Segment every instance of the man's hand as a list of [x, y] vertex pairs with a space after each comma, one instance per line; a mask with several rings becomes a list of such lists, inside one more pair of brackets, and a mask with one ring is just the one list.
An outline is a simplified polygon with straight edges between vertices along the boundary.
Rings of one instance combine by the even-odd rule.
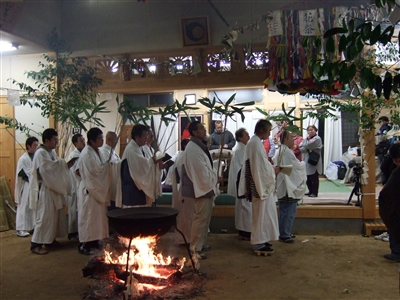
[[19, 203], [14, 202], [15, 207], [17, 208], [18, 204]]
[[275, 167], [274, 170], [276, 175], [280, 173], [282, 169], [281, 167]]
[[69, 169], [74, 165], [76, 160], [71, 160], [71, 161], [67, 163], [67, 165]]
[[167, 165], [166, 163], [165, 165], [161, 159], [157, 161], [157, 163], [159, 167], [160, 170], [164, 169], [168, 166]]
[[226, 149], [228, 148], [228, 144], [224, 144], [223, 148]]
[[223, 177], [222, 176], [218, 176], [217, 184], [222, 182]]

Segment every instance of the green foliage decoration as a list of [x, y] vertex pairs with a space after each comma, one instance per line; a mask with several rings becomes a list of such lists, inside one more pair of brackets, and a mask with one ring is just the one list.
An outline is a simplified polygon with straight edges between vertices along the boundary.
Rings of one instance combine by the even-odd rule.
[[[321, 52], [323, 46], [325, 50], [325, 54], [310, 61], [309, 65], [313, 71], [314, 81], [325, 90], [336, 83], [337, 90], [358, 95], [356, 99], [349, 96], [339, 99], [325, 94], [321, 91], [312, 91], [319, 103], [308, 107], [318, 111], [318, 117], [332, 117], [332, 109], [349, 112], [357, 116], [354, 120], [359, 123], [361, 128], [365, 130], [374, 130], [380, 113], [384, 108], [390, 110], [394, 122], [400, 106], [399, 88], [400, 84], [400, 76], [399, 69], [395, 67], [399, 61], [399, 44], [392, 42], [395, 26], [384, 21], [378, 22], [370, 20], [351, 18], [343, 18], [341, 26], [327, 30], [323, 37], [317, 37], [320, 41], [313, 44], [317, 46], [317, 53]], [[396, 4], [394, 0], [376, 0], [375, 5], [389, 13]], [[376, 48], [385, 50], [376, 52]]]
[[[34, 81], [35, 86], [13, 79], [9, 79], [12, 83], [17, 85], [22, 92], [21, 99], [22, 105], [27, 105], [40, 108], [42, 117], [47, 118], [54, 117], [55, 121], [58, 126], [61, 143], [59, 147], [60, 156], [63, 157], [66, 153], [73, 128], [78, 128], [84, 131], [88, 130], [88, 125], [93, 126], [104, 127], [101, 119], [97, 114], [110, 112], [106, 109], [106, 101], [97, 103], [96, 99], [97, 95], [95, 91], [97, 87], [101, 85], [103, 81], [95, 75], [96, 70], [87, 64], [87, 59], [84, 57], [71, 57], [72, 53], [68, 51], [66, 44], [59, 36], [54, 27], [47, 39], [49, 47], [53, 52], [52, 54], [43, 54], [43, 60], [39, 62], [40, 71], [31, 71], [25, 72], [26, 77]], [[30, 130], [28, 126], [22, 124], [16, 120], [5, 123], [4, 117], [0, 122], [25, 133], [29, 134]], [[33, 98], [35, 101], [28, 101]]]

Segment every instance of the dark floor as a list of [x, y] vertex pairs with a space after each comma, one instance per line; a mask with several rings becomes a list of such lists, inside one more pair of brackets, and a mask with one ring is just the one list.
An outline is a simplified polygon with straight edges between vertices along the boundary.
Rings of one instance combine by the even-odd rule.
[[[208, 244], [212, 246], [211, 251], [207, 252], [208, 258], [201, 262], [201, 271], [206, 274], [207, 281], [200, 296], [196, 296], [195, 299], [399, 299], [399, 279], [398, 264], [386, 260], [381, 256], [388, 252], [388, 243], [357, 235], [343, 236], [319, 236], [299, 235], [294, 244], [288, 244], [273, 242], [275, 251], [271, 257], [260, 257], [255, 255], [249, 243], [238, 239], [236, 234], [209, 234]], [[90, 279], [82, 277], [81, 270], [91, 258], [77, 253], [77, 245], [64, 239], [59, 240], [64, 244], [63, 248], [51, 251], [48, 255], [40, 256], [29, 253], [30, 238], [18, 238], [14, 231], [0, 232], [1, 256], [1, 273], [0, 298], [5, 300], [14, 299], [81, 299]], [[185, 248], [171, 243], [171, 232], [162, 238], [160, 245], [164, 254], [185, 255]]]

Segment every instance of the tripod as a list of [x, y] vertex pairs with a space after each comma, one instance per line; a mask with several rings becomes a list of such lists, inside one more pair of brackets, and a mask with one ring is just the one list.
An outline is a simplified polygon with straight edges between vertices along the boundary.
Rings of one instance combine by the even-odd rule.
[[362, 194], [361, 189], [361, 181], [360, 176], [362, 175], [355, 172], [353, 173], [355, 174], [354, 181], [354, 186], [349, 198], [347, 205], [350, 205], [353, 195], [356, 195], [357, 197], [357, 201], [355, 205], [356, 206], [360, 206], [361, 208], [361, 199], [360, 199]]

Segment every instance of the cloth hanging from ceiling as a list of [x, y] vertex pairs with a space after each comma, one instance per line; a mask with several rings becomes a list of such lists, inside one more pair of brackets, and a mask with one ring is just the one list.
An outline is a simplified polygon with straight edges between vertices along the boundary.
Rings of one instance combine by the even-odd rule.
[[324, 175], [326, 171], [326, 168], [329, 164], [329, 162], [340, 161], [342, 156], [342, 133], [341, 116], [341, 112], [337, 110], [337, 111], [331, 113], [335, 114], [338, 119], [334, 121], [334, 118], [326, 118], [324, 126], [325, 130], [324, 131], [324, 142], [323, 140], [324, 150], [323, 165], [325, 166], [324, 171]]

